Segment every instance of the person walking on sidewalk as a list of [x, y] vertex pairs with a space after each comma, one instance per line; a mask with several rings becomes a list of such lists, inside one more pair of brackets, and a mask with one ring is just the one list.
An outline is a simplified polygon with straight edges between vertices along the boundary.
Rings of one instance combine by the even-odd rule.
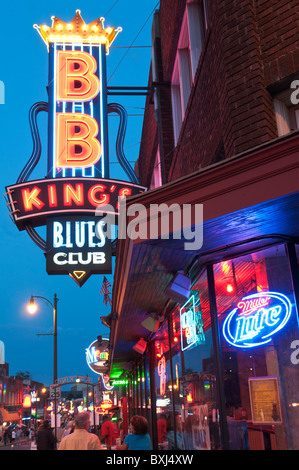
[[63, 438], [58, 449], [59, 451], [62, 450], [101, 450], [102, 448], [99, 438], [95, 434], [87, 432], [90, 424], [90, 414], [87, 412], [81, 412], [83, 413], [78, 413], [74, 421], [75, 428], [73, 433], [71, 433]]
[[37, 433], [36, 442], [36, 446], [37, 450], [55, 450], [55, 438], [53, 433], [50, 427], [50, 424], [48, 420], [44, 420], [42, 424], [40, 426]]
[[116, 439], [120, 437], [120, 433], [118, 428], [116, 424], [112, 422], [109, 415], [104, 415], [103, 418], [103, 423], [101, 429], [101, 437], [100, 435], [101, 442], [105, 442], [107, 446], [107, 449], [110, 449], [112, 445], [113, 446], [116, 445]]

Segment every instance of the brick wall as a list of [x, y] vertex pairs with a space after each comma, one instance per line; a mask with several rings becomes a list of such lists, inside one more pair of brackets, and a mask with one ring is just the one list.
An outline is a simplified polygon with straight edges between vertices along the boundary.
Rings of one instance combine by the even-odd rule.
[[256, 14], [258, 19], [258, 31], [260, 40], [261, 56], [264, 68], [265, 84], [267, 86], [271, 85], [295, 73], [299, 74], [299, 4], [297, 0], [281, 0], [278, 2], [275, 0], [256, 0], [255, 3]]
[[[145, 104], [145, 109], [141, 140], [139, 156], [137, 163], [137, 173], [141, 184], [149, 188], [158, 145], [158, 130], [155, 118], [153, 100], [153, 96], [148, 94]], [[149, 78], [148, 87], [151, 87], [152, 80], [151, 69]]]

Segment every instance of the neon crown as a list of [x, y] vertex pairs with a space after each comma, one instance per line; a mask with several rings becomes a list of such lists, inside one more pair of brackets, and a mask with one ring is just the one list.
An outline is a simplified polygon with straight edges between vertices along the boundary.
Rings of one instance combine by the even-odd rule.
[[34, 27], [39, 33], [42, 38], [47, 45], [52, 42], [57, 42], [57, 41], [70, 43], [77, 42], [91, 44], [106, 44], [106, 51], [107, 51], [118, 34], [122, 30], [121, 26], [117, 28], [113, 27], [104, 28], [104, 18], [101, 17], [88, 24], [86, 24], [81, 15], [80, 10], [76, 10], [76, 14], [70, 23], [66, 23], [55, 16], [52, 17], [52, 26], [42, 25], [39, 26], [35, 24]]

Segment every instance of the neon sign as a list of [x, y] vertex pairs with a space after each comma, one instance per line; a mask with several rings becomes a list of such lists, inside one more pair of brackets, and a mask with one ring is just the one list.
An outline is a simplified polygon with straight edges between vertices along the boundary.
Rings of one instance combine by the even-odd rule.
[[[17, 179], [17, 183], [6, 187], [5, 197], [10, 216], [19, 230], [25, 230], [38, 247], [46, 253], [48, 274], [68, 274], [81, 287], [91, 274], [107, 274], [112, 272], [112, 242], [108, 237], [99, 255], [98, 250], [88, 251], [90, 247], [87, 243], [82, 252], [55, 251], [52, 241], [55, 224], [64, 223], [59, 217], [77, 216], [76, 222], [86, 221], [85, 216], [93, 218], [99, 210], [108, 215], [119, 215], [119, 201], [127, 196], [143, 192], [147, 189], [140, 185], [137, 177], [124, 155], [122, 144], [126, 127], [126, 110], [116, 103], [107, 104], [106, 56], [113, 41], [122, 28], [104, 27], [104, 18], [99, 18], [86, 25], [78, 9], [71, 22], [65, 22], [56, 17], [52, 17], [52, 26], [34, 26], [47, 45], [49, 61], [49, 79], [48, 92], [49, 102], [38, 102], [31, 107], [29, 114], [30, 125], [33, 138], [33, 153]], [[116, 152], [119, 163], [129, 177], [130, 182], [109, 179], [108, 116], [109, 112], [116, 112], [120, 118]], [[41, 145], [37, 122], [37, 114], [42, 111], [48, 113], [48, 161], [46, 178], [32, 181], [28, 181], [33, 170], [39, 162], [41, 155]], [[47, 240], [43, 239], [35, 229], [48, 224]], [[55, 217], [54, 225], [48, 225], [51, 217]], [[88, 265], [88, 269], [82, 268], [84, 264]]]
[[24, 230], [29, 223], [35, 227], [45, 225], [47, 218], [51, 216], [83, 214], [88, 215], [95, 215], [96, 210], [102, 209], [106, 212], [118, 216], [119, 212], [119, 200], [127, 196], [139, 194], [145, 190], [144, 187], [133, 185], [132, 183], [115, 180], [109, 180], [89, 178], [73, 178], [68, 181], [63, 178], [52, 180], [38, 180], [7, 187], [8, 196], [13, 215], [14, 221], [19, 230]]
[[272, 341], [272, 337], [280, 331], [287, 323], [291, 315], [292, 307], [290, 300], [283, 294], [275, 292], [264, 292], [250, 295], [243, 298], [238, 302], [237, 307], [230, 312], [225, 318], [222, 329], [224, 337], [228, 343], [235, 347], [242, 348], [250, 348], [266, 344]]
[[164, 354], [161, 359], [158, 362], [157, 368], [158, 374], [158, 375], [160, 378], [160, 395], [164, 395], [166, 391], [166, 362]]
[[185, 350], [195, 345], [205, 341], [205, 335], [204, 335], [202, 319], [200, 311], [200, 302], [198, 298], [195, 302], [195, 295], [192, 295], [184, 305], [180, 309], [180, 318], [181, 340], [181, 349]]
[[97, 412], [105, 412], [109, 410], [113, 407], [113, 403], [111, 399], [104, 399], [100, 404], [98, 408], [100, 410]]

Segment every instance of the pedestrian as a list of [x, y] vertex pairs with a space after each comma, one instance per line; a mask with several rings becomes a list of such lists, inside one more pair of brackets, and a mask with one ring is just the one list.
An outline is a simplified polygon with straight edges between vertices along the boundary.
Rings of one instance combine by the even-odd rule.
[[120, 433], [118, 428], [116, 424], [115, 423], [111, 421], [111, 419], [109, 415], [104, 415], [103, 419], [103, 423], [101, 429], [101, 438], [100, 436], [101, 441], [106, 443], [108, 450], [112, 446], [116, 445], [116, 439], [120, 437]]
[[11, 438], [11, 442], [14, 443], [16, 439], [16, 433], [14, 429], [12, 431]]
[[63, 431], [62, 439], [68, 435], [73, 432], [74, 427], [74, 423], [73, 421], [69, 421], [66, 427], [64, 433]]
[[58, 450], [101, 450], [102, 448], [99, 438], [95, 434], [87, 432], [90, 425], [90, 414], [87, 412], [83, 412], [77, 414], [74, 421], [74, 432], [64, 437], [61, 442]]
[[164, 414], [160, 414], [159, 416], [158, 414], [157, 425], [158, 443], [158, 445], [164, 444], [166, 440], [167, 432], [167, 426], [166, 415]]
[[124, 442], [121, 446], [117, 446], [116, 450], [152, 450], [152, 445], [150, 437], [148, 431], [148, 423], [146, 419], [142, 416], [135, 415], [131, 418], [130, 422], [130, 426], [131, 434], [129, 434], [125, 437]]
[[57, 442], [61, 442], [63, 434], [64, 434], [64, 427], [62, 426], [60, 426], [57, 430], [56, 434]]
[[37, 433], [36, 442], [37, 450], [55, 450], [55, 438], [52, 429], [50, 428], [50, 424], [48, 420], [44, 420], [42, 424], [40, 425]]

